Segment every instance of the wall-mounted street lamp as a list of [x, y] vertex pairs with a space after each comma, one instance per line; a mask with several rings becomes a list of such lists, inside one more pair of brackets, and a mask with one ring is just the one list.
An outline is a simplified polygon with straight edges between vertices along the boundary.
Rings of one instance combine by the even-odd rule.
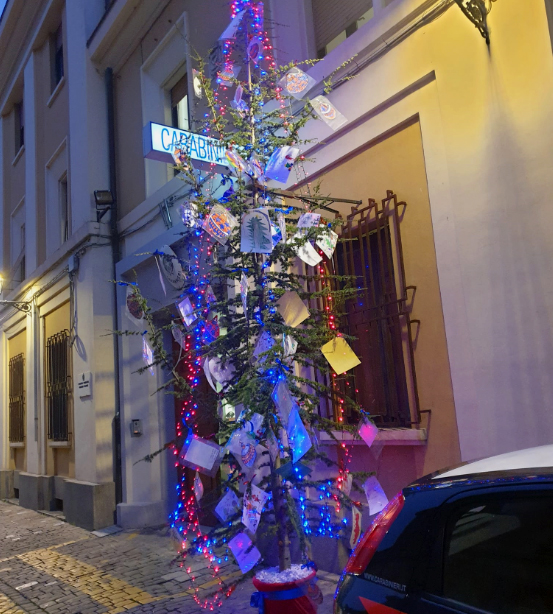
[[[31, 303], [26, 301], [12, 301], [0, 300], [0, 305], [10, 305], [14, 307], [18, 310], [22, 312], [29, 313], [31, 310]], [[4, 281], [2, 276], [0, 274], [0, 295], [3, 290], [3, 285]]]
[[114, 203], [114, 199], [111, 190], [95, 190], [94, 195], [96, 206], [97, 218], [97, 222], [100, 222], [103, 217], [112, 207]]
[[490, 45], [490, 36], [487, 21], [487, 16], [491, 9], [492, 3], [497, 0], [455, 0], [463, 12], [479, 31], [485, 39], [487, 44]]

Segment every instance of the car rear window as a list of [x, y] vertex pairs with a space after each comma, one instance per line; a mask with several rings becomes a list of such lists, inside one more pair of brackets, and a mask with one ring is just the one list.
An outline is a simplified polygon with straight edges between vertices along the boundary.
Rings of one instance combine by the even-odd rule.
[[549, 495], [508, 498], [488, 495], [457, 508], [448, 520], [445, 535], [443, 578], [443, 597], [451, 599], [492, 613], [511, 614], [535, 614], [553, 611], [553, 497]]

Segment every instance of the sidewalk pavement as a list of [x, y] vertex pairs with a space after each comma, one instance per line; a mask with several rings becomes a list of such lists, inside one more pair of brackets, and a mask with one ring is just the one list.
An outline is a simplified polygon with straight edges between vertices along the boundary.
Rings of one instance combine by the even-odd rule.
[[[110, 531], [89, 532], [66, 523], [58, 518], [28, 510], [6, 502], [0, 502], [0, 614], [118, 614], [125, 611], [134, 614], [167, 614], [171, 613], [194, 614], [205, 611], [194, 602], [188, 573], [171, 564], [175, 556], [166, 527], [131, 531]], [[221, 614], [257, 614], [257, 610], [249, 606], [250, 596], [254, 589], [249, 580], [238, 587], [217, 611]], [[321, 572], [319, 586], [324, 595], [324, 602], [318, 609], [318, 614], [331, 614], [337, 576]], [[199, 559], [191, 564], [198, 585], [206, 594], [214, 585], [211, 575]], [[231, 577], [238, 572], [236, 566], [228, 565], [222, 572], [223, 577]]]

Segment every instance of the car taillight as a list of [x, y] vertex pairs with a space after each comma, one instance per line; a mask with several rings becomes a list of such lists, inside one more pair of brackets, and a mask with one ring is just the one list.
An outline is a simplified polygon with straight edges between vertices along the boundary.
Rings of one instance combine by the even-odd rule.
[[404, 495], [400, 492], [394, 497], [373, 521], [371, 525], [360, 539], [345, 568], [345, 573], [359, 574], [364, 572], [373, 556], [392, 524], [399, 514], [403, 507], [404, 503]]

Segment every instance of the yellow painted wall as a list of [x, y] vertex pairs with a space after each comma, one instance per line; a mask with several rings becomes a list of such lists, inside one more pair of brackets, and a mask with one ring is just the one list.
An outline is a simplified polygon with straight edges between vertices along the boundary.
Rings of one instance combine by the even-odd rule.
[[[26, 354], [26, 329], [8, 340], [8, 361], [12, 358], [21, 354], [23, 354], [25, 360]], [[10, 448], [10, 464], [11, 468], [22, 471], [26, 471], [26, 462], [25, 447], [18, 447], [16, 448]], [[27, 391], [25, 391], [26, 395], [27, 400]]]
[[[75, 476], [75, 458], [74, 439], [70, 434], [71, 447], [65, 448], [52, 448], [46, 439], [46, 473], [49, 475], [57, 475], [74, 478]], [[53, 335], [65, 329], [70, 330], [70, 309], [69, 302], [62, 305], [57, 309], [44, 317], [44, 341], [46, 346], [47, 339]], [[70, 412], [69, 430], [72, 431], [72, 408]], [[47, 425], [47, 405], [45, 400], [45, 411], [44, 420]]]
[[[424, 160], [419, 123], [415, 122], [385, 139], [377, 141], [365, 150], [317, 178], [314, 182], [320, 182], [322, 194], [356, 200], [372, 198], [378, 201], [386, 197], [386, 191], [391, 190], [397, 194], [399, 201], [407, 201], [407, 208], [400, 224], [405, 266], [406, 284], [417, 286], [411, 318], [422, 320], [415, 350], [415, 364], [421, 409], [432, 409], [430, 424], [424, 416], [422, 426], [429, 426], [428, 445], [424, 455], [424, 464], [418, 467], [419, 475], [460, 462], [460, 454], [440, 292]], [[335, 203], [331, 206], [339, 210], [344, 218], [351, 213], [351, 205]]]

